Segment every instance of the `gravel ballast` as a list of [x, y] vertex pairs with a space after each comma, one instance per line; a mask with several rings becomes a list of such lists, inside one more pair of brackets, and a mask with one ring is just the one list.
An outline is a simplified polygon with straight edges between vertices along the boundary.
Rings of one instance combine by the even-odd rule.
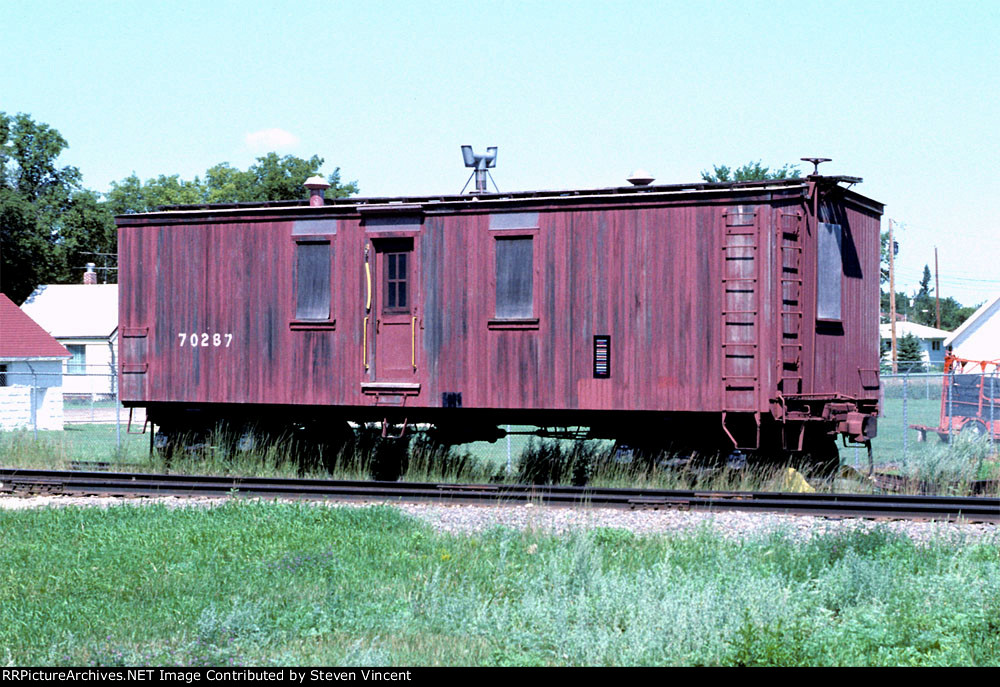
[[[688, 535], [707, 530], [729, 539], [752, 539], [778, 533], [802, 540], [825, 534], [848, 531], [868, 531], [880, 527], [904, 534], [919, 542], [950, 538], [991, 540], [1000, 545], [1000, 534], [996, 525], [937, 522], [873, 520], [850, 518], [837, 519], [795, 515], [750, 513], [737, 511], [704, 512], [669, 510], [629, 510], [602, 508], [578, 508], [514, 505], [485, 506], [396, 503], [394, 507], [429, 524], [438, 531], [458, 534], [481, 532], [496, 526], [550, 533], [561, 533], [590, 528], [613, 528], [627, 530], [637, 534], [661, 534]], [[50, 507], [110, 507], [126, 504], [134, 505], [161, 504], [171, 508], [199, 506], [212, 507], [225, 503], [229, 498], [184, 498], [171, 496], [136, 498], [43, 495], [26, 497], [0, 496], [0, 511]], [[360, 507], [376, 505], [372, 503], [326, 501], [311, 503], [318, 505]]]

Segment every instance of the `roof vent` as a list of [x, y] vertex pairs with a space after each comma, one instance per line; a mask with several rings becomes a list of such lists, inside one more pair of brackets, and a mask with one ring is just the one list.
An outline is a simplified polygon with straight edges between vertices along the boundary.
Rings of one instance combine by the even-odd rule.
[[324, 192], [331, 186], [326, 180], [319, 176], [315, 175], [307, 179], [303, 185], [308, 189], [310, 194], [309, 203], [311, 207], [320, 207], [324, 205]]
[[[471, 145], [461, 145], [465, 166], [468, 168], [474, 168], [474, 172], [470, 176], [462, 190], [462, 194], [474, 176], [476, 180], [476, 184], [475, 191], [481, 193], [487, 192], [487, 176], [492, 182], [492, 178], [487, 169], [495, 167], [497, 154], [497, 146], [488, 147], [486, 154], [474, 154]], [[494, 180], [494, 187], [499, 194], [499, 192]]]
[[654, 181], [654, 177], [647, 171], [643, 169], [636, 169], [626, 180], [635, 186], [645, 186], [650, 184]]

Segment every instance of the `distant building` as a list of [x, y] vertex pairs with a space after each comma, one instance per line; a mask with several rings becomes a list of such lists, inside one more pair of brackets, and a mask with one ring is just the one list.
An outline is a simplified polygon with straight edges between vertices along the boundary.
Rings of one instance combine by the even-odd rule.
[[[896, 326], [897, 347], [900, 339], [909, 334], [920, 340], [922, 360], [928, 370], [942, 370], [945, 356], [945, 340], [950, 336], [951, 332], [911, 322], [897, 321]], [[880, 337], [882, 341], [891, 341], [891, 323], [880, 324]], [[891, 362], [891, 352], [883, 355], [883, 362]]]
[[63, 361], [71, 356], [69, 352], [9, 299], [6, 295], [0, 294], [0, 430], [24, 428], [44, 430], [63, 430], [63, 406], [62, 377]]
[[71, 356], [64, 366], [64, 393], [69, 396], [111, 396], [116, 393], [115, 376], [117, 364], [118, 326], [118, 284], [85, 284], [39, 286], [20, 308], [68, 350]]
[[944, 341], [944, 346], [952, 348], [953, 355], [970, 360], [1000, 360], [1000, 295], [985, 303]]

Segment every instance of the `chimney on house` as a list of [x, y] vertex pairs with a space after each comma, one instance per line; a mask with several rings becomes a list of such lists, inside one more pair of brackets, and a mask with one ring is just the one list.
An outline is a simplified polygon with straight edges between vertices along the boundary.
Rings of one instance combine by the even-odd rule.
[[90, 262], [86, 264], [86, 271], [83, 276], [83, 284], [88, 285], [93, 285], [97, 284], [97, 276], [95, 270], [95, 263]]
[[308, 189], [310, 194], [309, 203], [311, 207], [322, 207], [324, 204], [324, 191], [330, 187], [329, 182], [317, 175], [307, 179], [303, 185]]

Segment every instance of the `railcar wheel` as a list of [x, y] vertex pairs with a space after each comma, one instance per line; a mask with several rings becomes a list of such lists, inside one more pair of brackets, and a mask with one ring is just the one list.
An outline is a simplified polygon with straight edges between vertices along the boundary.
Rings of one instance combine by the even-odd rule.
[[[611, 460], [618, 465], [627, 465], [638, 470], [650, 470], [654, 468], [664, 468], [683, 467], [690, 461], [690, 457], [683, 449], [667, 445], [637, 444], [618, 441], [617, 440], [611, 453]], [[679, 458], [677, 456], [687, 456]]]
[[260, 428], [252, 425], [247, 425], [232, 435], [235, 440], [234, 448], [234, 452], [238, 454], [260, 453], [264, 453], [272, 442], [272, 437]]
[[357, 437], [354, 431], [346, 421], [323, 422], [316, 422], [309, 425], [305, 428], [302, 438], [303, 446], [301, 450], [306, 462], [312, 462], [328, 472], [333, 472], [338, 466], [350, 462], [344, 459], [349, 458], [352, 453], [356, 451], [358, 444]]
[[397, 481], [406, 470], [409, 462], [409, 450], [410, 436], [405, 436], [400, 438], [380, 437], [376, 438], [371, 450], [371, 477], [377, 481]]
[[810, 469], [816, 476], [829, 476], [835, 474], [840, 464], [840, 455], [836, 437], [827, 435], [821, 435], [808, 438], [803, 453]]
[[726, 457], [726, 468], [732, 470], [742, 470], [747, 466], [748, 460], [747, 456], [741, 450], [735, 449]]
[[168, 472], [173, 457], [178, 447], [178, 437], [176, 433], [162, 427], [159, 427], [154, 433], [152, 444], [153, 449], [156, 455], [162, 459], [165, 467]]

